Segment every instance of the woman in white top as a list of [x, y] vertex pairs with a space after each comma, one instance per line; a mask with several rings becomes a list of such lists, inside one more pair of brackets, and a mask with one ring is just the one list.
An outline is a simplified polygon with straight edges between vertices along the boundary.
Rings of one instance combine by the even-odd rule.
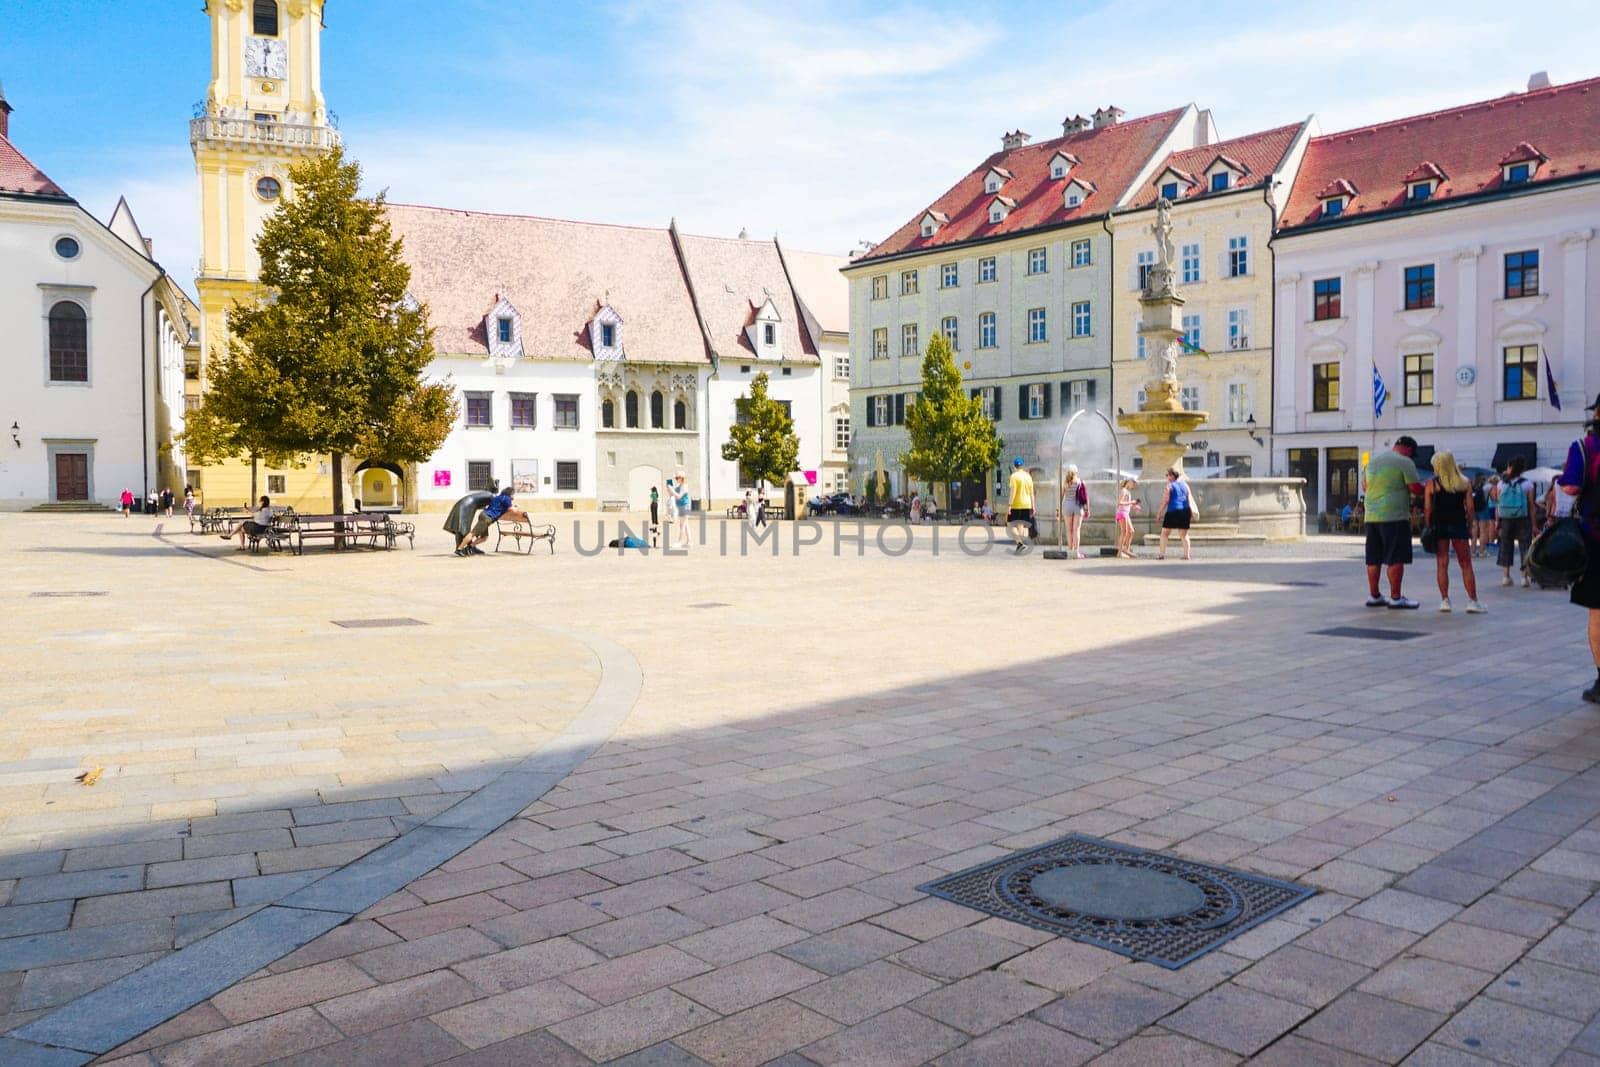
[[1076, 464], [1069, 464], [1066, 469], [1058, 500], [1057, 519], [1066, 523], [1066, 546], [1069, 556], [1080, 560], [1086, 558], [1080, 549], [1082, 521], [1090, 517], [1088, 496], [1085, 483], [1080, 479]]
[[1563, 492], [1553, 477], [1544, 502], [1545, 521], [1544, 528], [1548, 529], [1560, 519], [1568, 517], [1572, 514], [1577, 500], [1576, 496]]

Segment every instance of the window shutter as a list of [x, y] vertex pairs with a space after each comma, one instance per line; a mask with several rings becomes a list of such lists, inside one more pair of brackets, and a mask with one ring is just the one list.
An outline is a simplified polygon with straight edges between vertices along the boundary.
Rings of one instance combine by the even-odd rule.
[[993, 387], [992, 400], [992, 421], [999, 421], [1001, 417], [1002, 407], [1003, 390], [998, 387]]
[[1028, 386], [1025, 384], [1018, 387], [1019, 407], [1018, 418], [1025, 420], [1029, 418], [1028, 399]]
[[866, 399], [866, 427], [876, 427], [875, 413], [876, 409], [875, 397], [869, 395]]
[[1043, 418], [1050, 419], [1052, 412], [1052, 392], [1048, 387], [1048, 382], [1043, 389]]
[[1060, 410], [1065, 413], [1070, 410], [1071, 401], [1070, 392], [1071, 383], [1067, 381], [1060, 382]]
[[903, 425], [904, 421], [906, 393], [895, 394], [894, 403], [894, 410], [893, 425]]
[[1089, 379], [1087, 382], [1087, 397], [1088, 407], [1092, 409], [1096, 408], [1097, 379]]

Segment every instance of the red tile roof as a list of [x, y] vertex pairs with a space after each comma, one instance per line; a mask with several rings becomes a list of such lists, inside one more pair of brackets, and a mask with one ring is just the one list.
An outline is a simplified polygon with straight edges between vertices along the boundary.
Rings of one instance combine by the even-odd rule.
[[1150, 206], [1158, 199], [1160, 186], [1167, 171], [1173, 171], [1191, 183], [1187, 188], [1179, 190], [1178, 202], [1196, 199], [1212, 194], [1204, 179], [1204, 172], [1220, 159], [1242, 175], [1230, 189], [1258, 187], [1275, 171], [1304, 126], [1303, 122], [1246, 135], [1226, 141], [1172, 152], [1156, 169], [1153, 178], [1133, 197], [1128, 206], [1130, 210]]
[[1320, 199], [1332, 183], [1344, 180], [1356, 188], [1350, 204], [1328, 224], [1342, 224], [1407, 210], [1405, 176], [1424, 161], [1431, 161], [1448, 176], [1425, 202], [1429, 205], [1491, 195], [1503, 189], [1501, 162], [1511, 162], [1524, 145], [1548, 157], [1527, 183], [1534, 186], [1600, 173], [1600, 78], [1526, 92], [1315, 138], [1309, 144], [1280, 226], [1283, 231], [1299, 230], [1322, 222]]
[[[859, 264], [898, 254], [958, 244], [975, 239], [1012, 235], [1047, 226], [1097, 218], [1109, 211], [1184, 112], [1176, 109], [999, 152], [985, 159], [931, 205], [926, 206], [869, 253], [853, 262]], [[987, 211], [994, 194], [984, 194], [984, 178], [994, 168], [1006, 169], [1014, 176], [1005, 186], [1005, 194], [1018, 204], [1001, 223], [990, 224]], [[1083, 161], [1061, 179], [1050, 178], [1049, 163], [1058, 150], [1068, 151]], [[1071, 180], [1098, 190], [1073, 209], [1065, 209], [1062, 191]], [[928, 239], [921, 236], [920, 221], [929, 210], [945, 212], [951, 220]]]
[[724, 359], [756, 359], [745, 329], [770, 295], [781, 319], [780, 332], [784, 360], [792, 362], [816, 362], [816, 349], [801, 322], [800, 310], [774, 241], [707, 237], [680, 234], [680, 243], [691, 284], [714, 351]]
[[44, 174], [4, 136], [0, 134], [0, 194], [18, 194], [69, 199], [68, 194]]

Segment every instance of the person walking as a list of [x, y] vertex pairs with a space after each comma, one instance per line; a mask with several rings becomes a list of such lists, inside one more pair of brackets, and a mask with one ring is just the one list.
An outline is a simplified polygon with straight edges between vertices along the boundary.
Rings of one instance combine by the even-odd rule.
[[171, 487], [161, 489], [159, 500], [160, 506], [166, 517], [171, 517], [174, 505], [175, 495]]
[[676, 475], [675, 484], [668, 487], [673, 497], [673, 501], [676, 524], [675, 536], [678, 542], [676, 547], [681, 550], [688, 550], [690, 539], [688, 521], [688, 515], [691, 508], [691, 500], [684, 472], [680, 470]]
[[1131, 559], [1135, 557], [1131, 550], [1134, 529], [1132, 521], [1132, 513], [1141, 509], [1141, 505], [1133, 496], [1137, 485], [1136, 479], [1129, 478], [1124, 480], [1119, 484], [1118, 500], [1115, 516], [1118, 531], [1117, 538], [1117, 554], [1119, 558]]
[[192, 487], [186, 485], [183, 506], [187, 517], [192, 524], [194, 517], [194, 512], [196, 503]]
[[1029, 551], [1032, 546], [1030, 539], [1034, 513], [1034, 484], [1031, 476], [1025, 468], [1025, 460], [1019, 456], [1013, 459], [1013, 470], [1009, 482], [1009, 496], [1007, 516], [1007, 530], [1015, 542], [1015, 553], [1021, 555]]
[[1563, 471], [1557, 480], [1563, 494], [1572, 500], [1584, 532], [1588, 551], [1586, 569], [1573, 584], [1569, 596], [1570, 602], [1588, 610], [1587, 639], [1597, 676], [1595, 682], [1581, 694], [1583, 701], [1600, 705], [1600, 510], [1597, 506], [1595, 487], [1600, 484], [1600, 396], [1596, 396], [1595, 404], [1586, 410], [1585, 436], [1570, 445]]
[[753, 490], [746, 490], [743, 502], [743, 510], [746, 523], [753, 530], [757, 527], [757, 501]]
[[658, 530], [660, 521], [659, 514], [659, 501], [660, 497], [659, 490], [652, 484], [649, 497], [649, 520], [652, 530]]
[[1453, 551], [1462, 573], [1462, 581], [1469, 600], [1466, 610], [1467, 614], [1482, 614], [1486, 610], [1478, 600], [1475, 576], [1471, 553], [1471, 532], [1475, 517], [1470, 484], [1461, 471], [1452, 453], [1447, 450], [1434, 453], [1433, 462], [1434, 477], [1426, 484], [1424, 500], [1424, 524], [1433, 529], [1436, 542], [1435, 552], [1441, 614], [1453, 610], [1449, 597], [1449, 560]]
[[1190, 532], [1193, 516], [1193, 503], [1191, 487], [1180, 469], [1172, 466], [1166, 473], [1168, 483], [1158, 515], [1161, 523], [1161, 529], [1158, 559], [1165, 559], [1169, 533], [1175, 530], [1179, 534], [1185, 562], [1191, 559], [1191, 545]]
[[[1418, 444], [1408, 435], [1402, 435], [1395, 440], [1392, 450], [1372, 457], [1362, 474], [1362, 484], [1366, 505], [1366, 533], [1365, 556], [1369, 590], [1368, 607], [1384, 607], [1414, 611], [1420, 604], [1402, 595], [1404, 568], [1413, 561], [1410, 509], [1411, 496], [1423, 490], [1413, 459]], [[1380, 590], [1380, 577], [1386, 569], [1391, 594], [1385, 597]]]
[[768, 507], [768, 499], [764, 490], [758, 492], [756, 503], [756, 518], [755, 525], [759, 528], [767, 525], [768, 521], [767, 515]]
[[1089, 501], [1086, 485], [1079, 477], [1079, 472], [1076, 464], [1069, 464], [1066, 468], [1059, 494], [1056, 518], [1058, 522], [1066, 522], [1066, 545], [1069, 556], [1080, 560], [1086, 558], [1080, 549], [1082, 521], [1090, 517]]
[[125, 487], [120, 496], [119, 501], [124, 518], [128, 518], [131, 514], [135, 502], [135, 498], [130, 489]]
[[1476, 557], [1486, 555], [1484, 532], [1485, 523], [1484, 516], [1487, 504], [1487, 495], [1484, 476], [1480, 474], [1472, 480], [1470, 496], [1473, 518], [1470, 524], [1471, 538], [1471, 554]]
[[[1497, 563], [1503, 570], [1502, 587], [1513, 586], [1511, 570], [1516, 551], [1520, 549], [1522, 563], [1525, 569], [1533, 531], [1533, 499], [1535, 491], [1531, 482], [1522, 475], [1526, 465], [1525, 458], [1519, 455], [1512, 458], [1504, 471], [1498, 487], [1493, 491], [1498, 519], [1498, 544]], [[1521, 582], [1523, 589], [1530, 586], [1529, 577], [1524, 573]]]

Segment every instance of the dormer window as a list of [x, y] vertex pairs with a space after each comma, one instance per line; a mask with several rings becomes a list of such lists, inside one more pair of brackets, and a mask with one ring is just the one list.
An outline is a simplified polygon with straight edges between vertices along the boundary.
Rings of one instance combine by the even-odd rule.
[[1505, 167], [1504, 178], [1506, 184], [1519, 184], [1527, 182], [1531, 178], [1532, 172], [1531, 163], [1519, 163]]
[[1005, 211], [997, 204], [991, 206], [989, 220], [991, 224], [997, 224], [1003, 221], [1005, 217]]
[[1052, 166], [1051, 173], [1052, 179], [1059, 179], [1065, 177], [1066, 171], [1066, 167], [1058, 162]]
[[1517, 145], [1500, 160], [1499, 164], [1502, 170], [1502, 180], [1505, 185], [1523, 184], [1533, 179], [1544, 162], [1549, 161], [1547, 157], [1529, 142], [1524, 141]]
[[1071, 210], [1080, 206], [1095, 189], [1094, 184], [1077, 179], [1074, 179], [1067, 184], [1063, 191], [1063, 205], [1066, 210]]
[[608, 323], [602, 323], [600, 328], [601, 334], [601, 343], [603, 347], [610, 348], [615, 346], [615, 339], [616, 329], [615, 325]]
[[620, 360], [625, 358], [623, 331], [623, 320], [615, 308], [608, 304], [598, 303], [594, 316], [589, 325], [590, 335], [590, 345], [596, 359], [607, 360]]
[[523, 355], [521, 315], [507, 299], [497, 294], [495, 302], [483, 319], [484, 337], [489, 356], [496, 360], [511, 360]]
[[935, 236], [941, 226], [948, 221], [948, 215], [942, 212], [929, 210], [923, 217], [921, 221], [921, 236], [926, 239]]
[[1004, 184], [1012, 178], [1012, 174], [1006, 169], [999, 167], [991, 167], [985, 178], [984, 190], [986, 194], [994, 194], [999, 193]]
[[1249, 167], [1235, 158], [1220, 154], [1206, 167], [1206, 190], [1213, 192], [1224, 191], [1237, 185], [1239, 180], [1250, 173]]
[[1015, 201], [1005, 196], [996, 196], [990, 205], [988, 218], [991, 224], [997, 224], [1003, 222], [1015, 205]]
[[1232, 174], [1225, 170], [1211, 174], [1210, 187], [1211, 191], [1220, 191], [1225, 190], [1230, 187]]
[[1420, 181], [1411, 183], [1408, 188], [1408, 200], [1414, 203], [1418, 203], [1428, 200], [1434, 192], [1434, 183], [1430, 181]]
[[771, 296], [766, 296], [759, 308], [751, 303], [751, 314], [747, 322], [743, 343], [753, 353], [764, 359], [783, 359], [783, 349], [779, 326], [782, 320], [776, 304]]
[[770, 347], [776, 344], [776, 325], [770, 322], [763, 325], [763, 342], [765, 346]]
[[1334, 217], [1342, 214], [1347, 202], [1346, 197], [1339, 196], [1328, 198], [1322, 201], [1322, 217]]
[[1052, 180], [1064, 179], [1069, 174], [1073, 167], [1080, 162], [1076, 156], [1059, 150], [1052, 158], [1050, 162], [1050, 176]]
[[1317, 195], [1321, 205], [1321, 217], [1331, 218], [1342, 214], [1351, 201], [1357, 194], [1357, 188], [1347, 179], [1336, 179], [1324, 187]]
[[1406, 200], [1414, 205], [1424, 202], [1433, 197], [1447, 177], [1444, 171], [1436, 164], [1430, 161], [1423, 161], [1402, 179], [1406, 192]]
[[514, 338], [514, 320], [508, 316], [497, 317], [497, 342], [504, 345], [510, 345]]
[[1166, 182], [1160, 188], [1160, 197], [1170, 201], [1175, 201], [1178, 196], [1179, 187], [1177, 182]]

